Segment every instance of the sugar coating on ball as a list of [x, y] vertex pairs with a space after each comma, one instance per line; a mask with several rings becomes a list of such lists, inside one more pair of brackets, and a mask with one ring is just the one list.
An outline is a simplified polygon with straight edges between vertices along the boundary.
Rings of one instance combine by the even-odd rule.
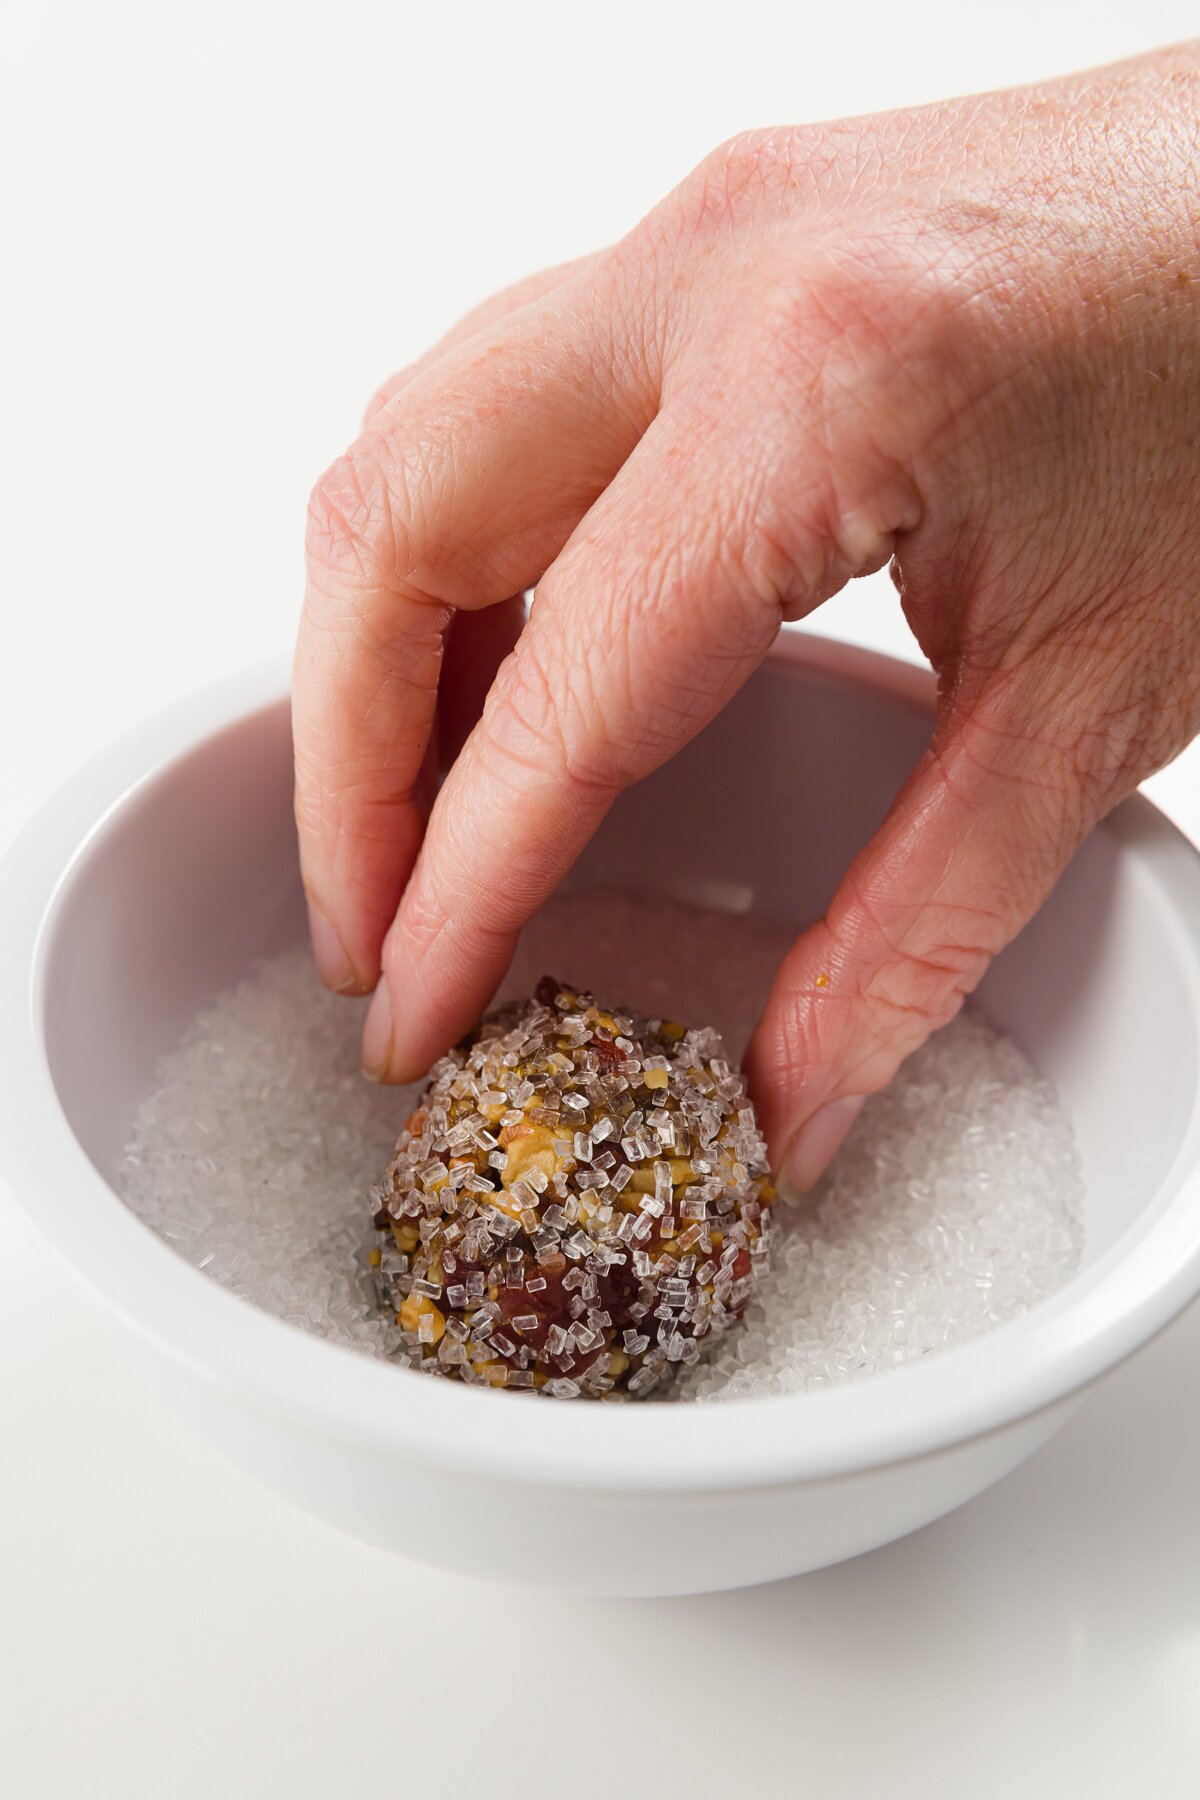
[[774, 1197], [763, 1142], [744, 1083], [716, 1032], [599, 1006], [592, 997], [546, 978], [533, 998], [490, 1014], [463, 1045], [437, 1063], [374, 1198], [381, 1246], [374, 1256], [380, 1302], [396, 1314], [399, 1355], [419, 1369], [472, 1383], [539, 1392], [552, 1398], [645, 1396], [675, 1370], [695, 1363], [709, 1343], [737, 1323], [768, 1260], [768, 1209]]

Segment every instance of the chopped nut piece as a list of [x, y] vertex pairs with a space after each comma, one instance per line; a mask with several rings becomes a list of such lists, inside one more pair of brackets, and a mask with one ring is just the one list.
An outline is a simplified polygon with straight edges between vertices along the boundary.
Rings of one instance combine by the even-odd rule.
[[500, 1135], [500, 1144], [507, 1152], [503, 1173], [505, 1185], [511, 1188], [516, 1181], [526, 1176], [531, 1168], [536, 1168], [548, 1178], [552, 1178], [562, 1164], [555, 1148], [555, 1135], [546, 1126], [523, 1123], [504, 1129]]
[[405, 1360], [440, 1376], [565, 1399], [647, 1394], [738, 1320], [760, 1269], [772, 1189], [753, 1109], [717, 1035], [596, 1006], [591, 997], [546, 980], [533, 1000], [492, 1014], [467, 1042], [436, 1065], [387, 1172], [377, 1223], [403, 1256], [372, 1254], [380, 1296], [396, 1310]]

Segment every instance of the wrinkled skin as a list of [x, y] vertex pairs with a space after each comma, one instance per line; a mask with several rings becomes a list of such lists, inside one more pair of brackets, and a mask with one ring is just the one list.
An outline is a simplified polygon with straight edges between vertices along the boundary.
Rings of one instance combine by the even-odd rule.
[[[557, 884], [620, 790], [664, 762], [720, 709], [764, 657], [784, 620], [805, 617], [852, 578], [890, 561], [907, 620], [941, 680], [935, 740], [820, 920], [801, 935], [778, 975], [747, 1059], [774, 1158], [800, 1187], [816, 1178], [868, 1096], [943, 1022], [1038, 906], [1092, 824], [1200, 729], [1200, 46], [1191, 45], [1062, 83], [865, 119], [747, 134], [719, 149], [617, 246], [498, 296], [374, 397], [362, 435], [317, 484], [309, 510], [307, 595], [295, 666], [296, 808], [319, 967], [331, 987], [376, 994], [367, 1021], [363, 1062], [379, 1078], [409, 1080], [466, 1030], [491, 995], [523, 923]], [[437, 758], [452, 765], [428, 817], [425, 802]], [[528, 624], [512, 596], [537, 583]]]

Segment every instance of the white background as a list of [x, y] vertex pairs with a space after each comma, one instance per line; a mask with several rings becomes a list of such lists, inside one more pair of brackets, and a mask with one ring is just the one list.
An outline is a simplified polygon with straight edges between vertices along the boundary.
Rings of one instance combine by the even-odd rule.
[[[1187, 35], [1199, 18], [1192, 4], [807, 4], [543, 5], [0, 5], [0, 166], [5, 170], [0, 411], [0, 847], [69, 770], [128, 723], [210, 677], [289, 646], [296, 614], [304, 501], [311, 480], [349, 438], [370, 389], [492, 288], [618, 236], [716, 142], [745, 126], [864, 111], [1059, 73]], [[1036, 1461], [950, 1520], [857, 1563], [763, 1591], [680, 1602], [605, 1604], [522, 1598], [412, 1568], [346, 1540], [257, 1490], [142, 1402], [99, 1324], [46, 1249], [0, 1209], [0, 1792], [26, 1796], [314, 1796], [336, 1790], [438, 1795], [464, 1783], [491, 1796], [789, 1795], [1194, 1797], [1200, 1787], [1200, 1314], [1193, 1313], [1126, 1369]], [[911, 655], [886, 577], [835, 600], [816, 621], [821, 630]], [[1184, 827], [1200, 838], [1200, 749], [1148, 785]], [[436, 1652], [443, 1626], [492, 1618], [497, 1648], [475, 1660]]]

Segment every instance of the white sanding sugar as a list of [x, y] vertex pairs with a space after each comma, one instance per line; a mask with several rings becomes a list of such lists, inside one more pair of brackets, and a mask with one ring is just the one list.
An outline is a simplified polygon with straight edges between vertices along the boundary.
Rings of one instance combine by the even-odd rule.
[[[1017, 1047], [969, 1011], [912, 1058], [888, 1091], [870, 1101], [830, 1174], [804, 1207], [775, 1208], [771, 1269], [738, 1331], [731, 1332], [661, 1397], [711, 1400], [811, 1388], [870, 1373], [961, 1342], [1017, 1315], [1058, 1288], [1078, 1268], [1083, 1246], [1082, 1183], [1070, 1126], [1052, 1090]], [[415, 1090], [379, 1089], [359, 1075], [358, 1041], [364, 1007], [323, 993], [303, 947], [283, 953], [212, 1003], [158, 1067], [158, 1086], [137, 1113], [121, 1184], [129, 1206], [186, 1258], [235, 1293], [307, 1331], [382, 1357], [396, 1352], [396, 1327], [378, 1308], [364, 1257], [371, 1238], [368, 1190], [385, 1168]], [[503, 993], [527, 994], [544, 972], [591, 989], [600, 999], [719, 1028], [739, 1056], [790, 935], [750, 919], [594, 893], [557, 900], [527, 930]]]

